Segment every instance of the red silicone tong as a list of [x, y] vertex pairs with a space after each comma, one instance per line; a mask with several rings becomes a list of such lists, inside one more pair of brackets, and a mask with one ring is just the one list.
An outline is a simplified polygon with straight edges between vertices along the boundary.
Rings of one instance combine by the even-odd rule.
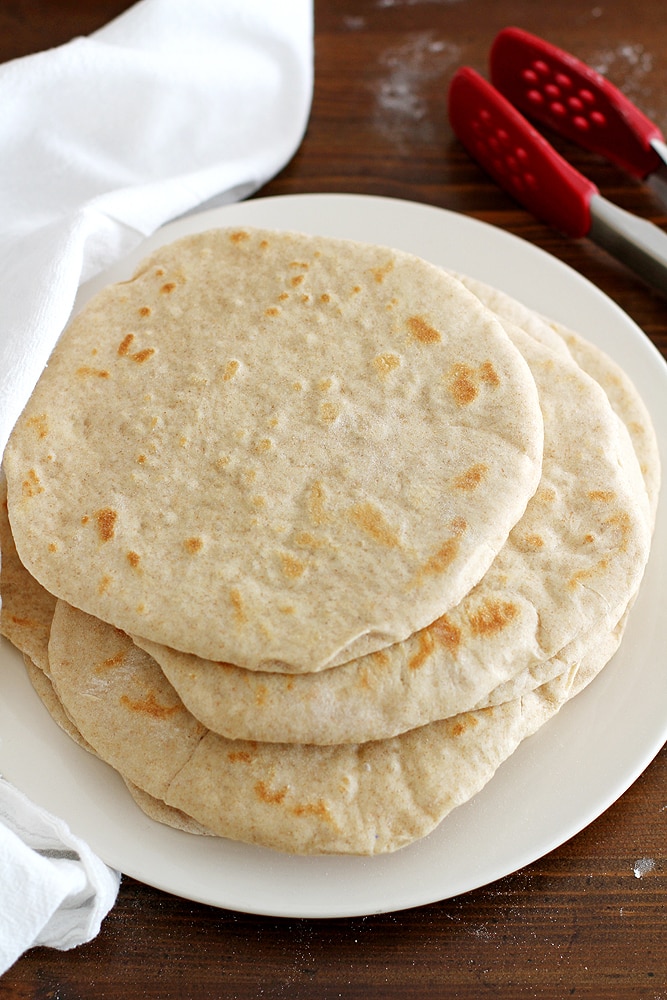
[[534, 215], [564, 234], [577, 238], [589, 236], [637, 272], [644, 279], [667, 295], [667, 236], [658, 227], [623, 210], [602, 197], [597, 187], [568, 163], [516, 108], [523, 107], [555, 130], [610, 158], [639, 177], [666, 168], [661, 157], [667, 148], [658, 129], [604, 78], [561, 50], [517, 28], [507, 28], [496, 37], [491, 54], [491, 71], [496, 87], [466, 66], [456, 72], [449, 90], [449, 117], [454, 131], [467, 150], [499, 184]]
[[667, 176], [667, 150], [662, 133], [627, 97], [603, 76], [570, 54], [519, 28], [506, 28], [497, 35], [490, 52], [490, 74], [492, 83], [512, 104], [529, 116], [583, 147], [600, 154], [635, 176], [642, 178], [662, 169]]

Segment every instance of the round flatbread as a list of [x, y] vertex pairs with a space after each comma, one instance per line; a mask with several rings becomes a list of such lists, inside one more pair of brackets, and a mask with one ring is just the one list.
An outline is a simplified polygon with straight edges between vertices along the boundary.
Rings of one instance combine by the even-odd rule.
[[539, 481], [543, 439], [541, 410], [530, 370], [496, 318], [459, 281], [420, 259], [392, 250], [344, 241], [259, 230], [216, 230], [179, 240], [148, 258], [131, 281], [105, 289], [76, 317], [62, 337], [11, 438], [4, 455], [12, 529], [22, 562], [47, 590], [121, 629], [196, 655], [265, 671], [312, 672], [405, 639], [455, 605], [479, 581], [522, 514]]
[[196, 657], [135, 636], [135, 642], [156, 659], [190, 711], [210, 729], [231, 738], [298, 743], [332, 744], [382, 739], [492, 701], [517, 696], [552, 677], [556, 654], [575, 637], [609, 614], [618, 616], [640, 584], [651, 544], [647, 493], [629, 436], [600, 387], [576, 364], [562, 345], [558, 354], [521, 331], [508, 325], [511, 337], [528, 362], [537, 386], [544, 418], [545, 442], [541, 484], [490, 569], [459, 605], [405, 641], [326, 672], [298, 676], [254, 672]]

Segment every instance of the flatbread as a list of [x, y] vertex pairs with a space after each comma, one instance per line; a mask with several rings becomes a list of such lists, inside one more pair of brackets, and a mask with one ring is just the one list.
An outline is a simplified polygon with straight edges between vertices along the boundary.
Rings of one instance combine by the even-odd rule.
[[155, 658], [191, 712], [212, 730], [230, 738], [297, 743], [336, 744], [381, 739], [485, 704], [517, 697], [552, 678], [557, 652], [608, 614], [615, 620], [639, 586], [650, 548], [650, 521], [646, 489], [630, 439], [601, 388], [578, 367], [561, 342], [558, 354], [509, 324], [507, 330], [529, 365], [537, 385], [544, 418], [545, 443], [541, 485], [490, 569], [458, 606], [404, 642], [323, 673], [296, 676], [254, 672], [189, 655], [135, 636], [135, 642]]
[[186, 814], [182, 810], [173, 808], [162, 801], [151, 796], [128, 779], [124, 779], [127, 788], [135, 802], [148, 817], [156, 822], [169, 826], [182, 832], [202, 836], [215, 836], [211, 832]]
[[432, 830], [451, 810], [478, 792], [522, 741], [552, 717], [566, 701], [576, 679], [579, 688], [592, 679], [617, 648], [621, 631], [602, 631], [576, 642], [562, 661], [563, 670], [555, 680], [514, 701], [425, 726], [387, 741], [331, 747], [231, 741], [205, 730], [185, 708], [153, 659], [136, 647], [126, 634], [59, 601], [54, 616], [49, 651], [52, 674], [60, 699], [86, 739], [104, 759], [152, 797], [190, 816], [217, 835], [296, 854], [376, 854], [397, 850]]
[[402, 640], [456, 605], [481, 578], [523, 512], [539, 481], [543, 439], [541, 411], [529, 369], [496, 318], [459, 281], [424, 261], [393, 250], [337, 240], [258, 230], [215, 230], [182, 239], [147, 258], [133, 279], [100, 292], [64, 332], [7, 446], [4, 458], [12, 529], [22, 562], [49, 592], [126, 631], [204, 657], [263, 671], [314, 672]]
[[648, 410], [635, 385], [625, 371], [601, 349], [582, 336], [555, 320], [542, 316], [507, 294], [476, 279], [456, 273], [456, 277], [504, 322], [510, 322], [558, 353], [569, 353], [585, 372], [598, 382], [605, 392], [612, 407], [628, 428], [644, 479], [648, 494], [652, 520], [655, 521], [661, 478], [661, 466], [657, 438]]
[[613, 408], [627, 426], [645, 483], [648, 495], [652, 524], [655, 520], [661, 483], [661, 466], [657, 436], [646, 406], [632, 381], [624, 370], [604, 352], [585, 338], [554, 321], [550, 321], [551, 326], [567, 346], [572, 356], [582, 369], [600, 384], [608, 397]]
[[[59, 699], [47, 674], [25, 655], [24, 658], [27, 674], [34, 689], [53, 720], [74, 742], [91, 754], [98, 756], [93, 748], [83, 737], [68, 715]], [[152, 820], [185, 832], [200, 835], [213, 836], [210, 832], [180, 810], [171, 807], [149, 795], [132, 782], [121, 775], [132, 797], [141, 810]]]
[[45, 590], [24, 568], [18, 558], [8, 519], [5, 477], [0, 470], [0, 633], [34, 661], [43, 670], [48, 671], [48, 641], [51, 620], [55, 609], [56, 598]]

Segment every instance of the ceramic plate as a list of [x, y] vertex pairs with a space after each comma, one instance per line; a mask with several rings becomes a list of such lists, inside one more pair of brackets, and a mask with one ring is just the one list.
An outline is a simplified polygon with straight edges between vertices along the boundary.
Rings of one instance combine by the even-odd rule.
[[[423, 905], [483, 886], [536, 860], [584, 828], [622, 794], [656, 755], [667, 737], [666, 641], [661, 626], [665, 607], [667, 562], [659, 556], [667, 547], [667, 497], [659, 506], [653, 554], [620, 651], [592, 684], [513, 754], [479, 795], [450, 814], [430, 836], [394, 854], [370, 859], [342, 857], [299, 858], [219, 839], [194, 837], [156, 824], [139, 812], [116, 773], [71, 742], [53, 723], [29, 685], [20, 656], [6, 641], [0, 647], [0, 772], [34, 800], [63, 818], [108, 864], [144, 882], [181, 896], [234, 910], [277, 916], [322, 918], [365, 915]], [[585, 335], [622, 365], [635, 382], [649, 408], [663, 448], [667, 447], [667, 365], [642, 332], [613, 302], [573, 270], [532, 245], [481, 222], [429, 206], [380, 198], [342, 195], [300, 195], [251, 201], [184, 218], [164, 228], [122, 263], [82, 288], [79, 303], [107, 282], [129, 277], [137, 262], [155, 246], [194, 231], [219, 225], [251, 225], [294, 229], [391, 245], [486, 281]]]

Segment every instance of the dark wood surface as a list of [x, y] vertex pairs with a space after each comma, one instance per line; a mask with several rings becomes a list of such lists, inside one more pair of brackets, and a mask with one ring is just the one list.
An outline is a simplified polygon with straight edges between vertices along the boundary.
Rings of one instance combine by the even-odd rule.
[[[124, 877], [117, 903], [94, 942], [68, 953], [34, 948], [0, 979], [0, 998], [52, 1000], [123, 1000], [145, 998], [206, 1000], [380, 998], [584, 998], [588, 1000], [667, 1000], [667, 751], [663, 751], [625, 795], [592, 825], [551, 854], [521, 871], [467, 895], [396, 914], [322, 921], [267, 918], [224, 911], [173, 897]], [[547, 37], [605, 72], [667, 132], [667, 20], [662, 3], [621, 0], [543, 2], [524, 0], [316, 0], [316, 89], [308, 132], [293, 161], [261, 194], [337, 191], [387, 195], [434, 204], [485, 220], [540, 246], [577, 269], [617, 301], [663, 351], [667, 351], [667, 303], [592, 244], [567, 240], [536, 222], [489, 181], [455, 141], [446, 117], [446, 95], [451, 74], [464, 63], [486, 72], [488, 45], [499, 28], [514, 23]], [[0, 2], [0, 61], [55, 45], [100, 26], [129, 5], [121, 0]], [[556, 144], [612, 201], [664, 225], [666, 212], [651, 190], [596, 157], [557, 140]], [[639, 878], [636, 863], [646, 857], [654, 864]]]

